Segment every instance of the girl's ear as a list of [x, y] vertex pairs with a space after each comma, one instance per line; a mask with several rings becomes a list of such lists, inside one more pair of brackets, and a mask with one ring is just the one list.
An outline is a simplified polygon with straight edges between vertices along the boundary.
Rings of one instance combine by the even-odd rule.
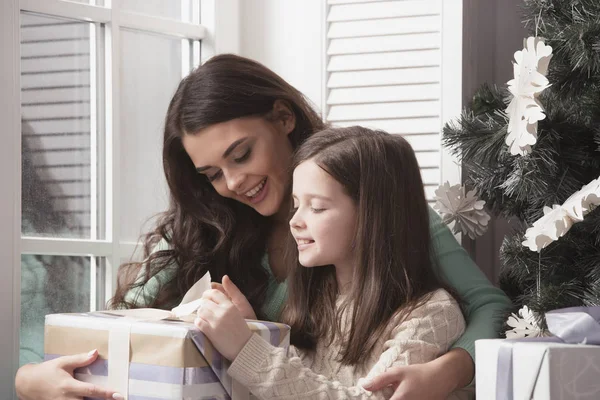
[[272, 112], [273, 118], [276, 124], [282, 128], [282, 132], [288, 135], [295, 129], [296, 120], [296, 116], [287, 102], [283, 100], [279, 99], [274, 101]]

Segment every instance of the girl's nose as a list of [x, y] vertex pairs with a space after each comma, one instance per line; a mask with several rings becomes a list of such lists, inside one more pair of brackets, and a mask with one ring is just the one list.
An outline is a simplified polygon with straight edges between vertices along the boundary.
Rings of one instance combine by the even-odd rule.
[[303, 220], [299, 214], [299, 210], [297, 210], [291, 218], [289, 223], [291, 228], [296, 230], [301, 229], [306, 227], [306, 226]]

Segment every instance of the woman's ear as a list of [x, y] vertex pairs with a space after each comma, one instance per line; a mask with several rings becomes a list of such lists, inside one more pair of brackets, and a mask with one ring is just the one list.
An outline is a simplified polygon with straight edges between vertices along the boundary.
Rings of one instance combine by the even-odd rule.
[[273, 105], [272, 113], [275, 119], [275, 123], [279, 125], [284, 133], [288, 135], [295, 129], [296, 117], [293, 111], [287, 102], [280, 99], [276, 99]]

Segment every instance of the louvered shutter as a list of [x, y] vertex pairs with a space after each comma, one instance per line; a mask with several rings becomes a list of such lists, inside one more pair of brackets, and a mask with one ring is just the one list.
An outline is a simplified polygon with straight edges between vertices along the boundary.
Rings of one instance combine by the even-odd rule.
[[399, 0], [395, 1], [353, 0], [329, 0], [326, 15], [326, 70], [327, 74], [324, 109], [326, 120], [336, 126], [360, 125], [402, 135], [409, 141], [416, 153], [421, 169], [427, 197], [430, 201], [441, 179], [442, 154], [440, 150], [440, 133], [442, 125], [442, 4], [441, 0]]

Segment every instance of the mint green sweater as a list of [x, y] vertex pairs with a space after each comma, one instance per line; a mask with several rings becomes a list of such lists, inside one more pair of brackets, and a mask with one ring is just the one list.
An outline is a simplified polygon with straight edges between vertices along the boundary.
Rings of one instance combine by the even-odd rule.
[[[467, 327], [464, 333], [452, 347], [465, 349], [475, 361], [474, 341], [480, 339], [496, 338], [505, 312], [511, 307], [511, 303], [507, 296], [499, 289], [493, 286], [460, 245], [436, 212], [430, 208], [430, 229], [435, 253], [437, 257], [437, 263], [440, 268], [442, 277], [457, 291], [464, 303], [463, 308], [467, 323]], [[278, 320], [280, 314], [287, 296], [287, 286], [285, 282], [281, 283], [277, 282], [268, 264], [266, 255], [263, 259], [263, 265], [269, 274], [269, 282], [266, 300], [262, 310], [268, 318], [274, 321]], [[142, 307], [154, 298], [162, 285], [173, 278], [177, 266], [173, 265], [153, 277], [143, 286], [134, 289], [126, 294], [126, 300]], [[169, 247], [164, 241], [157, 245], [155, 251], [163, 250]]]

